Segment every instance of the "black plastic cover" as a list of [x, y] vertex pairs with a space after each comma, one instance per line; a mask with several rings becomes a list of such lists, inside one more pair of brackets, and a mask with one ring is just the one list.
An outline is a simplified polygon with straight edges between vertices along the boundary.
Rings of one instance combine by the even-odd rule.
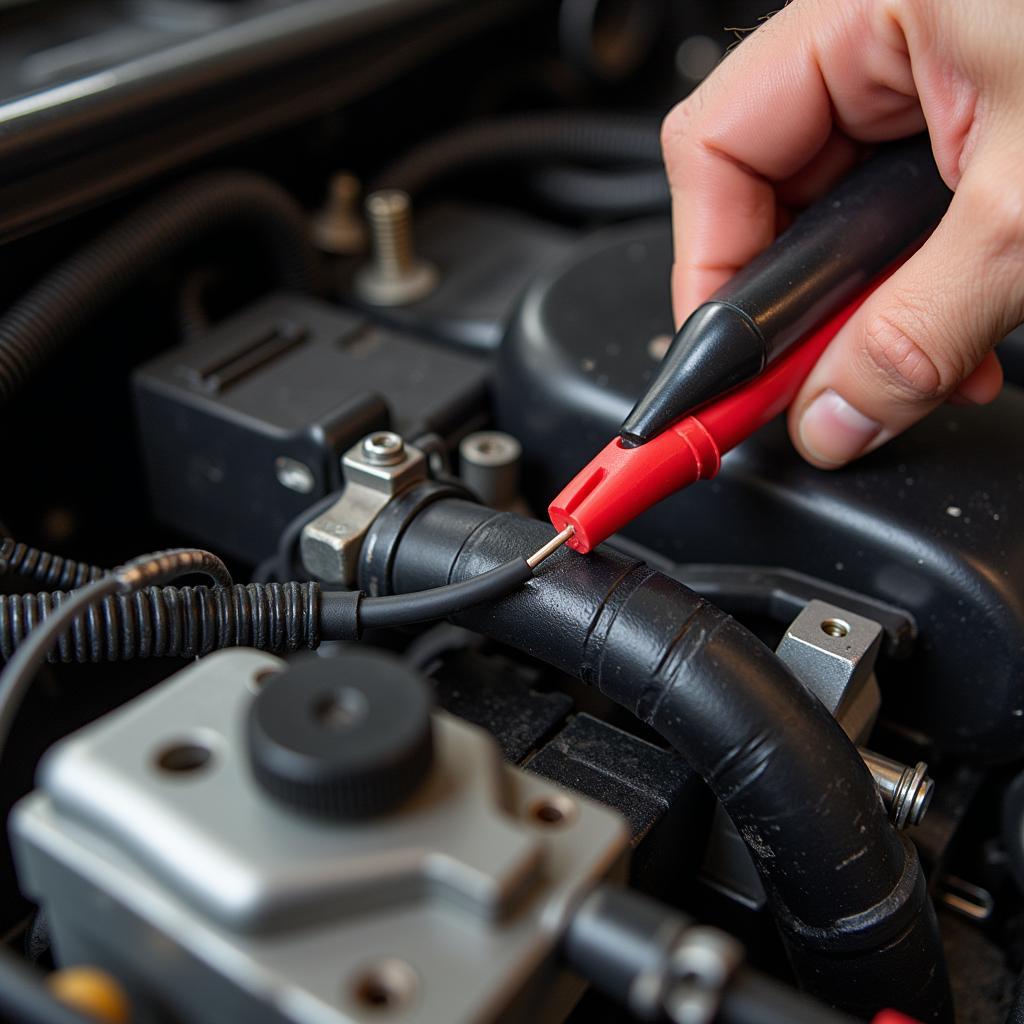
[[389, 425], [410, 437], [425, 431], [450, 434], [478, 414], [484, 401], [486, 368], [478, 358], [439, 350], [408, 333], [370, 324], [364, 317], [305, 297], [277, 294], [231, 318], [194, 343], [173, 350], [142, 366], [134, 375], [135, 406], [154, 514], [163, 522], [228, 555], [254, 563], [271, 553], [284, 526], [319, 498], [341, 485], [339, 456], [367, 433]]

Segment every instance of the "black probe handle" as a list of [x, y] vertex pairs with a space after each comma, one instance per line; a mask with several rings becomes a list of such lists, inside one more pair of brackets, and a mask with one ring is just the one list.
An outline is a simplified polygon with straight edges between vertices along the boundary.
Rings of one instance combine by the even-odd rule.
[[624, 445], [632, 447], [650, 440], [678, 418], [760, 373], [767, 365], [862, 292], [867, 284], [908, 252], [938, 223], [953, 196], [939, 175], [926, 134], [898, 143], [889, 144], [846, 176], [832, 192], [801, 213], [787, 231], [735, 275], [689, 317], [674, 338], [653, 383], [623, 423], [620, 432]]

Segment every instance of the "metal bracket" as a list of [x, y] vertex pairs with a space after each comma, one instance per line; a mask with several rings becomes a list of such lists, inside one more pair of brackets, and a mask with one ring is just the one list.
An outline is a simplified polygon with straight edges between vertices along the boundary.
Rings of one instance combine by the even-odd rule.
[[882, 639], [882, 628], [877, 622], [821, 600], [811, 600], [789, 626], [776, 652], [809, 691], [815, 694], [855, 742], [864, 740], [874, 724], [880, 704], [880, 694], [874, 674], [874, 667]]
[[[882, 627], [876, 622], [820, 600], [810, 602], [791, 624], [776, 651], [806, 687], [820, 699], [855, 743], [865, 741], [874, 723], [880, 703], [880, 694], [874, 674], [874, 666], [882, 639]], [[921, 762], [909, 767], [859, 747], [863, 760], [871, 772], [893, 824], [899, 829], [919, 823], [928, 808], [935, 784], [927, 775], [927, 765]]]
[[358, 564], [364, 540], [372, 523], [393, 497], [427, 478], [428, 464], [425, 454], [411, 445], [405, 445], [400, 436], [388, 431], [379, 431], [367, 436], [343, 456], [342, 465], [345, 487], [341, 498], [303, 528], [300, 543], [300, 554], [303, 566], [311, 575], [324, 582], [351, 587], [355, 585]]

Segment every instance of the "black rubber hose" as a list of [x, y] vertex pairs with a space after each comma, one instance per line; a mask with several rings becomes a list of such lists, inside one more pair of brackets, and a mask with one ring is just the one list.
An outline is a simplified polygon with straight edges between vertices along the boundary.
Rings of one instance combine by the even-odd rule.
[[644, 216], [667, 211], [670, 207], [671, 199], [664, 167], [610, 170], [572, 167], [552, 167], [537, 170], [528, 181], [534, 193], [548, 205], [560, 211], [586, 217], [621, 218]]
[[[605, 547], [585, 558], [566, 551], [554, 555], [535, 580], [501, 600], [456, 614], [452, 621], [527, 652], [589, 683], [662, 733], [711, 786], [745, 839], [768, 891], [794, 970], [804, 987], [846, 1011], [867, 1017], [888, 1005], [924, 1020], [951, 1020], [949, 987], [936, 920], [914, 847], [891, 828], [868, 770], [839, 726], [778, 658], [737, 622], [683, 586], [627, 556]], [[372, 580], [376, 593], [402, 593], [472, 577], [550, 538], [550, 526], [509, 514], [499, 514], [464, 501], [446, 498], [429, 505], [386, 537], [371, 530], [364, 552], [390, 543], [394, 553], [371, 564], [390, 566], [386, 577]]]
[[1017, 981], [1015, 986], [1011, 1004], [1008, 1015], [1006, 1019], [1006, 1024], [1024, 1024], [1024, 974]]
[[306, 222], [301, 209], [288, 194], [268, 179], [243, 171], [221, 171], [188, 180], [143, 205], [93, 240], [40, 281], [0, 319], [0, 407], [8, 403], [32, 375], [105, 306], [153, 269], [158, 262], [203, 237], [224, 229], [244, 229], [259, 238], [274, 263], [281, 286], [306, 291], [316, 289], [317, 273], [316, 256], [308, 240]]
[[600, 165], [661, 165], [660, 118], [570, 111], [506, 116], [461, 127], [417, 146], [384, 171], [373, 184], [372, 189], [397, 188], [414, 195], [428, 190], [446, 178], [487, 165], [517, 163], [572, 161]]
[[105, 575], [107, 571], [100, 567], [66, 558], [20, 543], [9, 537], [4, 537], [0, 542], [0, 575], [9, 574], [20, 576], [29, 584], [47, 589], [65, 590], [78, 588]]

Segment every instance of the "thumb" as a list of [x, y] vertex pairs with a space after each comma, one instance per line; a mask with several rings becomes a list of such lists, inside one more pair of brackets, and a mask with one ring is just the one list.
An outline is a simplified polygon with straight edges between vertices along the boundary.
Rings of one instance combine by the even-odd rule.
[[965, 174], [945, 216], [925, 245], [873, 294], [836, 337], [815, 366], [790, 409], [789, 426], [793, 443], [807, 460], [823, 468], [834, 468], [875, 448], [907, 428], [950, 396], [980, 404], [992, 400], [1000, 390], [1003, 376], [991, 348], [1024, 317], [1024, 191], [1011, 176], [1002, 176], [973, 162], [973, 175]]

